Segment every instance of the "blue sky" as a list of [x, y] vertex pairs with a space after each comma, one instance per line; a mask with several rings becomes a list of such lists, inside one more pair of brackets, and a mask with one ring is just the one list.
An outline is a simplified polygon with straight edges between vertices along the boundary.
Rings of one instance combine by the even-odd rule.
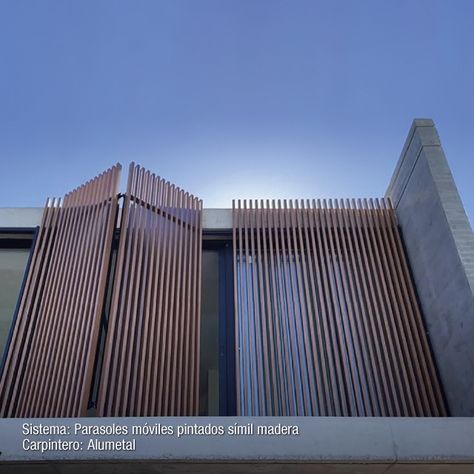
[[232, 198], [277, 197], [351, 197], [383, 195], [414, 117], [433, 117], [471, 222], [474, 216], [474, 1], [270, 1], [258, 0], [50, 1], [0, 0], [0, 152], [1, 167], [0, 206], [42, 206], [47, 195], [59, 196], [118, 161], [126, 166], [132, 159], [203, 198], [205, 207], [229, 207]]

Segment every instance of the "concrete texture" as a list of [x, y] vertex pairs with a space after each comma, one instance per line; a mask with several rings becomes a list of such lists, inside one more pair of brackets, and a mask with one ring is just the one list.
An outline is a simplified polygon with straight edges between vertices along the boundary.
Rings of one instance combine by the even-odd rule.
[[[0, 420], [0, 472], [32, 472], [33, 464], [41, 472], [73, 473], [78, 472], [134, 472], [229, 472], [286, 472], [290, 465], [295, 472], [332, 472], [336, 473], [357, 472], [383, 473], [390, 467], [390, 472], [474, 472], [474, 418], [375, 418], [321, 417], [169, 417], [165, 418], [101, 418], [29, 420], [7, 419]], [[204, 436], [190, 435], [183, 438], [161, 435], [126, 435], [126, 440], [136, 439], [136, 451], [50, 451], [43, 453], [22, 450], [22, 443], [25, 438], [74, 440], [86, 443], [91, 437], [106, 440], [118, 439], [124, 436], [62, 435], [22, 435], [22, 426], [25, 422], [64, 425], [73, 428], [75, 422], [91, 425], [115, 425], [130, 426], [160, 423], [174, 426], [186, 424], [221, 425], [226, 429], [235, 423], [261, 425], [298, 425], [299, 436], [264, 436], [255, 434], [243, 436]]]
[[29, 228], [38, 226], [41, 222], [41, 218], [43, 213], [43, 208], [36, 207], [34, 208], [0, 208], [0, 228]]
[[20, 464], [0, 464], [0, 473], [11, 474], [131, 474], [174, 474], [178, 473], [189, 474], [220, 474], [224, 473], [237, 474], [246, 474], [250, 473], [263, 474], [286, 474], [290, 473], [305, 474], [457, 474], [473, 474], [473, 464], [414, 463], [392, 464], [382, 463], [378, 464], [308, 463], [270, 463], [266, 462], [254, 463], [183, 463], [170, 462], [134, 463], [123, 462], [117, 463], [68, 463]]
[[[43, 211], [43, 208], [38, 207], [36, 208], [0, 208], [0, 228], [4, 227], [11, 228], [33, 228], [40, 224]], [[210, 208], [203, 210], [202, 220], [203, 228], [209, 230], [227, 230], [232, 229], [232, 209], [216, 209]]]
[[233, 222], [232, 221], [232, 209], [222, 209], [210, 208], [208, 209], [203, 209], [202, 222], [203, 229], [212, 230], [225, 230], [232, 229]]
[[474, 237], [432, 119], [414, 120], [386, 194], [393, 201], [427, 328], [451, 415], [456, 416], [474, 416]]

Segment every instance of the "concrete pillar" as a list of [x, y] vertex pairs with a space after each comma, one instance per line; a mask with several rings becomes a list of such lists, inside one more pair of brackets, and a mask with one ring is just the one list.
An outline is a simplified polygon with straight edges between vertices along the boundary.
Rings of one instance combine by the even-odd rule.
[[433, 121], [428, 119], [416, 119], [413, 123], [386, 194], [393, 201], [417, 290], [429, 336], [450, 411], [451, 416], [474, 416], [474, 236], [467, 217], [445, 156]]

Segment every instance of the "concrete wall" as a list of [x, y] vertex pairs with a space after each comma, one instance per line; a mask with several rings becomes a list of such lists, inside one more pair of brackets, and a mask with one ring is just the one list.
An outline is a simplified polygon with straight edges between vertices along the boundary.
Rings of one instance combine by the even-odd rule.
[[[474, 418], [394, 418], [360, 417], [158, 417], [123, 418], [22, 419], [0, 419], [0, 472], [33, 472], [32, 464], [17, 464], [44, 462], [42, 472], [64, 473], [189, 472], [197, 473], [216, 472], [233, 472], [284, 473], [288, 472], [369, 473], [470, 473], [474, 472]], [[31, 441], [63, 440], [83, 443], [80, 450], [55, 450], [39, 451], [25, 450], [25, 438], [31, 448]], [[105, 441], [135, 439], [135, 449], [131, 451], [87, 450], [90, 438]], [[103, 435], [75, 434], [74, 423], [99, 427], [128, 426], [128, 435]], [[177, 425], [223, 426], [224, 435], [187, 435], [180, 438], [176, 437]], [[29, 435], [23, 432], [23, 423], [64, 426], [70, 434]], [[154, 426], [160, 424], [174, 427], [174, 435], [132, 435], [132, 426]], [[258, 426], [277, 426], [278, 424], [297, 426], [298, 435], [270, 435], [258, 434]], [[228, 430], [237, 424], [243, 427], [252, 424], [255, 432], [239, 435], [230, 435]], [[149, 469], [140, 464], [141, 468], [125, 464], [121, 470], [119, 463], [146, 463]], [[82, 468], [76, 463], [86, 461]]]
[[33, 228], [40, 225], [43, 212], [43, 208], [37, 207], [32, 208], [0, 208], [0, 228]]
[[432, 119], [424, 119], [414, 121], [387, 191], [386, 196], [391, 198], [395, 207], [432, 346], [444, 388], [451, 415], [456, 416], [474, 416], [474, 237]]

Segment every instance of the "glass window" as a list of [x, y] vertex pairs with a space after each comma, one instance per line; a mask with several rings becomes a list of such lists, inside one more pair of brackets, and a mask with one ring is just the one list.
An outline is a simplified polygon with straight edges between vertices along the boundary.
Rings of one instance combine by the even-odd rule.
[[0, 248], [0, 358], [3, 354], [7, 342], [11, 325], [24, 275], [27, 264], [30, 250], [28, 249]]
[[235, 330], [233, 288], [233, 264], [231, 235], [212, 235], [203, 240], [202, 267], [202, 283], [200, 348], [200, 400], [199, 415], [204, 416], [234, 416], [236, 412], [235, 359]]
[[219, 252], [216, 250], [204, 250], [202, 256], [202, 290], [201, 323], [200, 382], [200, 406], [199, 413], [202, 417], [206, 415], [211, 416], [219, 415]]

